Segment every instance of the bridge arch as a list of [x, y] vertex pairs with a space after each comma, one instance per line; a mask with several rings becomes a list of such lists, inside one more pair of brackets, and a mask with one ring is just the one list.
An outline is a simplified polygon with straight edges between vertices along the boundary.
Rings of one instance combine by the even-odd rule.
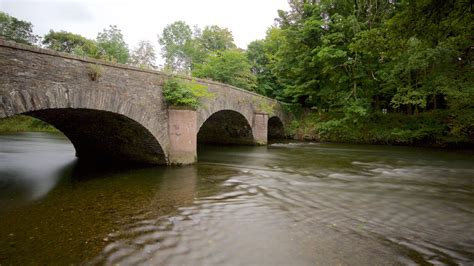
[[281, 139], [285, 138], [285, 132], [283, 123], [279, 116], [273, 116], [268, 119], [268, 140], [277, 139]]
[[166, 121], [168, 117], [161, 117], [159, 113], [153, 113], [148, 109], [137, 105], [114, 90], [107, 91], [103, 88], [85, 87], [72, 88], [48, 83], [34, 87], [38, 84], [27, 84], [11, 90], [8, 94], [0, 95], [0, 117], [7, 117], [21, 114], [35, 117], [52, 125], [67, 136], [75, 148], [77, 157], [82, 160], [106, 160], [156, 164], [167, 164], [167, 136], [159, 133], [167, 130], [167, 123], [159, 124], [160, 119]]
[[52, 125], [64, 134], [72, 143], [76, 151], [76, 156], [83, 161], [121, 161], [156, 164], [166, 164], [166, 157], [160, 144], [149, 130], [136, 121], [124, 115], [106, 111], [90, 109], [76, 108], [55, 108], [26, 112], [24, 115], [35, 117]]
[[224, 109], [214, 113], [207, 118], [198, 129], [197, 140], [198, 143], [223, 144], [242, 144], [249, 145], [254, 143], [254, 138], [250, 121], [245, 116], [239, 112], [234, 110]]

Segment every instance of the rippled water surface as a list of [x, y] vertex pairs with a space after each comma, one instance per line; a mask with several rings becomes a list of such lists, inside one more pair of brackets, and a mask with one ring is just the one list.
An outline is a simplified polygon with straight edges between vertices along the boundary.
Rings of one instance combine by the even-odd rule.
[[131, 169], [114, 166], [86, 166], [77, 162], [72, 145], [61, 135], [38, 133], [0, 135], [0, 265], [50, 264], [193, 265], [398, 265], [403, 264], [472, 265], [474, 261], [474, 159], [472, 153], [395, 147], [305, 143], [274, 144], [267, 147], [200, 147], [199, 154], [200, 163], [194, 166], [175, 168], [153, 167]]

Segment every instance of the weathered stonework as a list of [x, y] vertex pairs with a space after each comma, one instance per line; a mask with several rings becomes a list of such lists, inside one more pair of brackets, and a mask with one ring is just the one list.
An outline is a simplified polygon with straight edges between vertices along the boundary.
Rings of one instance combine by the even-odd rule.
[[169, 157], [169, 163], [174, 165], [187, 164], [191, 164], [197, 162], [197, 142], [196, 138], [197, 134], [197, 119], [196, 110], [175, 109], [171, 108], [168, 110], [169, 118], [169, 138], [170, 142]]
[[[107, 158], [129, 160], [135, 158], [139, 161], [170, 164], [171, 152], [178, 151], [170, 139], [170, 114], [162, 93], [162, 85], [169, 75], [156, 71], [139, 69], [134, 67], [81, 57], [9, 42], [0, 39], [0, 118], [21, 114], [31, 115], [44, 120], [64, 132], [72, 141], [79, 157], [87, 157], [92, 154]], [[220, 111], [227, 110], [235, 112], [242, 116], [238, 123], [231, 120], [238, 116], [224, 116], [223, 120], [231, 124], [246, 122], [244, 127], [239, 131], [243, 134], [250, 128], [250, 143], [266, 143], [266, 120], [254, 113], [262, 113], [262, 109], [281, 120], [285, 126], [287, 120], [280, 103], [276, 101], [242, 89], [212, 81], [195, 79], [199, 83], [206, 86], [215, 97], [202, 99], [202, 106], [195, 112], [196, 129], [200, 129], [210, 117]], [[91, 66], [100, 70], [101, 75], [94, 79], [90, 76]], [[239, 139], [248, 139], [246, 135], [242, 135]]]
[[267, 130], [268, 118], [268, 114], [264, 113], [255, 113], [254, 115], [253, 124], [252, 129], [253, 127], [253, 132], [255, 143], [259, 145], [266, 145], [267, 143]]

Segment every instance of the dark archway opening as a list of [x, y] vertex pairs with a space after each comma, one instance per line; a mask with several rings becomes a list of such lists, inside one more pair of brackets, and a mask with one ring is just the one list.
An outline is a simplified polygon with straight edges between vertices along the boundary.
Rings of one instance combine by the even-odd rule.
[[283, 139], [286, 137], [285, 134], [284, 127], [282, 122], [279, 117], [273, 116], [275, 117], [271, 117], [268, 121], [268, 140], [276, 140]]
[[166, 157], [160, 145], [154, 136], [144, 127], [139, 123], [123, 115], [106, 111], [87, 109], [65, 108], [59, 109], [48, 109], [29, 112], [23, 114], [39, 119], [52, 125], [64, 134], [72, 143], [76, 151], [76, 156], [82, 161], [106, 162], [115, 161], [122, 161], [138, 163], [155, 164], [166, 164]]
[[231, 144], [250, 145], [254, 144], [254, 140], [252, 132], [252, 129], [247, 120], [243, 115], [235, 111], [229, 110], [223, 110], [215, 113], [206, 120], [199, 130], [197, 138], [198, 143], [209, 144]]

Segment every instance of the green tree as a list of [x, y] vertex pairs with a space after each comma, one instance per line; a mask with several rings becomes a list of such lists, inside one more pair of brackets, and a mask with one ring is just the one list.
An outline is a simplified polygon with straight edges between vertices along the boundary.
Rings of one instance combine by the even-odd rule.
[[123, 36], [120, 29], [114, 25], [110, 25], [108, 29], [104, 29], [100, 34], [99, 32], [96, 39], [97, 45], [99, 48], [99, 52], [108, 60], [120, 63], [127, 63], [129, 58], [129, 53], [128, 46], [123, 39]]
[[37, 43], [39, 39], [38, 35], [33, 34], [33, 27], [32, 23], [26, 21], [20, 20], [5, 13], [0, 11], [0, 37], [9, 40], [24, 44], [33, 45]]
[[201, 78], [206, 78], [225, 83], [252, 91], [256, 91], [256, 79], [251, 71], [251, 67], [245, 54], [241, 51], [237, 49], [232, 49], [218, 52], [214, 54], [209, 55], [202, 64], [197, 64], [193, 72], [193, 76]]
[[[253, 42], [248, 45], [246, 53], [248, 60], [251, 65], [251, 69], [252, 73], [256, 76], [257, 80], [257, 87], [256, 91], [264, 95], [275, 98], [280, 98], [282, 91], [283, 87], [279, 84], [277, 79], [272, 70], [272, 66], [274, 63], [276, 49], [275, 49], [278, 45], [273, 38], [269, 37], [272, 34], [268, 34], [267, 38], [264, 40], [258, 40]], [[270, 29], [271, 32], [277, 29]]]
[[130, 58], [130, 62], [132, 65], [144, 68], [156, 68], [155, 64], [156, 58], [155, 51], [153, 45], [148, 41], [142, 41], [144, 40], [140, 41], [137, 48], [133, 50]]
[[226, 28], [222, 28], [216, 25], [206, 26], [200, 35], [196, 38], [198, 43], [207, 54], [219, 51], [222, 51], [236, 48], [233, 37], [232, 33]]
[[[269, 31], [265, 40], [250, 44], [247, 52], [253, 71], [257, 76], [259, 86], [266, 88], [282, 87], [283, 91], [278, 97], [334, 114], [333, 119], [320, 124], [319, 128], [325, 132], [338, 132], [336, 136], [343, 136], [348, 130], [361, 131], [374, 114], [383, 109], [404, 114], [406, 121], [412, 121], [410, 128], [386, 129], [391, 136], [403, 136], [403, 140], [438, 137], [443, 134], [452, 140], [465, 140], [474, 137], [474, 81], [472, 39], [474, 13], [464, 1], [412, 0], [389, 1], [375, 0], [322, 0], [318, 1], [290, 0], [290, 11], [279, 11], [276, 30]], [[433, 118], [429, 124], [409, 117], [416, 116], [423, 112]]]
[[95, 42], [84, 37], [80, 35], [64, 31], [56, 32], [50, 29], [50, 32], [43, 37], [43, 43], [47, 48], [55, 50], [61, 52], [71, 53], [73, 54], [91, 57], [98, 58], [99, 56], [99, 50]]
[[159, 37], [159, 42], [162, 47], [162, 54], [165, 60], [165, 69], [174, 72], [189, 73], [191, 68], [192, 54], [194, 50], [192, 40], [192, 31], [190, 27], [185, 22], [181, 21], [177, 21], [173, 23], [168, 25], [164, 28], [162, 33]]

